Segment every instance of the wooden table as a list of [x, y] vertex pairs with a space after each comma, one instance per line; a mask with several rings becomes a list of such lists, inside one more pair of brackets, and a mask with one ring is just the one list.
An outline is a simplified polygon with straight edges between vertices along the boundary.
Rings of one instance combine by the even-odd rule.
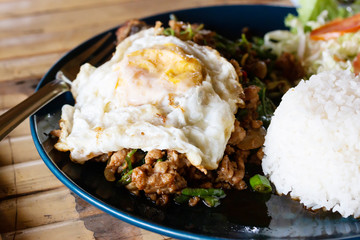
[[[117, 25], [129, 19], [143, 17], [162, 12], [186, 8], [211, 5], [236, 4], [266, 4], [287, 5], [291, 4], [289, 0], [181, 0], [174, 1], [168, 0], [14, 0], [0, 0], [0, 114], [12, 107], [31, 94], [44, 73], [65, 53], [85, 40], [94, 35]], [[18, 127], [6, 138], [0, 142], [0, 239], [125, 239], [166, 239], [166, 237], [135, 227], [112, 217], [87, 203], [68, 190], [48, 169], [40, 158], [35, 148], [30, 134], [29, 121], [27, 120]]]

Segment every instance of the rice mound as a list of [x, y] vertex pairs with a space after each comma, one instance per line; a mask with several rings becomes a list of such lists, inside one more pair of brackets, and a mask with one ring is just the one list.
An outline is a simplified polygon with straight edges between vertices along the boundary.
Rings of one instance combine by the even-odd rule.
[[356, 76], [349, 70], [341, 71], [327, 71], [312, 76], [309, 80], [300, 82], [296, 87], [291, 89], [284, 95], [280, 104], [274, 114], [265, 139], [264, 148], [265, 155], [262, 162], [263, 171], [274, 184], [279, 194], [289, 194], [293, 198], [298, 199], [308, 208], [315, 210], [321, 208], [339, 212], [344, 218], [352, 215], [356, 218], [360, 216], [360, 76]]

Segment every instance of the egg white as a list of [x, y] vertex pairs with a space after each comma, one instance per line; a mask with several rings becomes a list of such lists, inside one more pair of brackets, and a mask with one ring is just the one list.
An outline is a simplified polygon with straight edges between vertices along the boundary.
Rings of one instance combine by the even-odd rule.
[[[65, 105], [62, 109], [62, 114], [60, 122], [61, 134], [59, 139], [55, 146], [59, 151], [70, 151], [70, 156], [73, 161], [81, 163], [101, 154], [116, 151], [125, 148], [140, 149], [147, 151], [154, 149], [169, 149], [184, 153], [192, 164], [203, 171], [216, 169], [223, 156], [225, 148], [234, 128], [235, 114], [239, 105], [244, 103], [240, 97], [242, 90], [234, 67], [215, 50], [189, 41], [183, 41], [175, 37], [160, 35], [163, 28], [149, 28], [129, 37], [119, 44], [112, 59], [101, 66], [96, 68], [88, 64], [83, 65], [72, 87], [72, 93], [76, 101], [75, 106]], [[130, 53], [143, 49], [169, 44], [174, 44], [179, 47], [189, 56], [196, 59], [202, 64], [205, 74], [202, 82], [183, 91], [178, 91], [157, 93], [154, 89], [149, 91], [145, 101], [138, 105], [129, 103], [124, 95], [126, 91], [117, 90], [119, 74], [119, 64]], [[127, 91], [136, 92], [136, 88]], [[163, 94], [161, 98], [155, 97]]]

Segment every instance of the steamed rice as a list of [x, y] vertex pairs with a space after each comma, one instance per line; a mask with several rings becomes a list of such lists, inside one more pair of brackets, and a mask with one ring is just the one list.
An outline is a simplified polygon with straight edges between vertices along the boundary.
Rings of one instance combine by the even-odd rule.
[[301, 81], [298, 86], [288, 91], [283, 97], [282, 101], [276, 111], [269, 127], [264, 145], [263, 171], [275, 185], [279, 194], [289, 194], [293, 198], [298, 199], [307, 207], [315, 210], [321, 208], [338, 212], [344, 217], [352, 216], [360, 218], [360, 77], [355, 75], [348, 70], [342, 71], [326, 71], [313, 76], [307, 81]]

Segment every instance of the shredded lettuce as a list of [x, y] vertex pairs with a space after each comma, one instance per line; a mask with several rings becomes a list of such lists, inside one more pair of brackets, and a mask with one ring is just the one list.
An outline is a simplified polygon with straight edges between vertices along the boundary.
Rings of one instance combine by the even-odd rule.
[[298, 14], [300, 21], [304, 24], [305, 24], [309, 21], [316, 21], [321, 12], [322, 12], [327, 9], [328, 15], [328, 20], [331, 20], [336, 18], [339, 17], [339, 7], [336, 0], [299, 0], [300, 8], [297, 9]]
[[265, 34], [264, 41], [264, 48], [269, 49], [278, 56], [285, 52], [292, 53], [301, 61], [308, 77], [313, 74], [332, 69], [349, 69], [353, 70], [352, 63], [353, 59], [360, 53], [360, 31], [347, 33], [338, 38], [325, 41], [312, 41], [309, 36], [310, 31], [318, 27], [335, 18], [339, 18], [355, 14], [360, 11], [360, 0], [356, 0], [353, 4], [345, 4], [346, 0], [298, 0], [301, 7], [297, 9], [299, 16], [289, 15], [285, 20], [285, 24], [289, 27], [290, 31], [282, 30], [276, 30]]
[[299, 5], [300, 5], [297, 9], [298, 17], [291, 14], [288, 15], [285, 20], [285, 25], [289, 27], [293, 33], [299, 31], [293, 25], [294, 20], [298, 20], [302, 25], [305, 32], [308, 32], [317, 27], [325, 23], [325, 22], [333, 20], [337, 18], [345, 18], [350, 16], [356, 13], [360, 12], [360, 0], [356, 0], [351, 4], [344, 4], [349, 1], [343, 0], [299, 0]]

